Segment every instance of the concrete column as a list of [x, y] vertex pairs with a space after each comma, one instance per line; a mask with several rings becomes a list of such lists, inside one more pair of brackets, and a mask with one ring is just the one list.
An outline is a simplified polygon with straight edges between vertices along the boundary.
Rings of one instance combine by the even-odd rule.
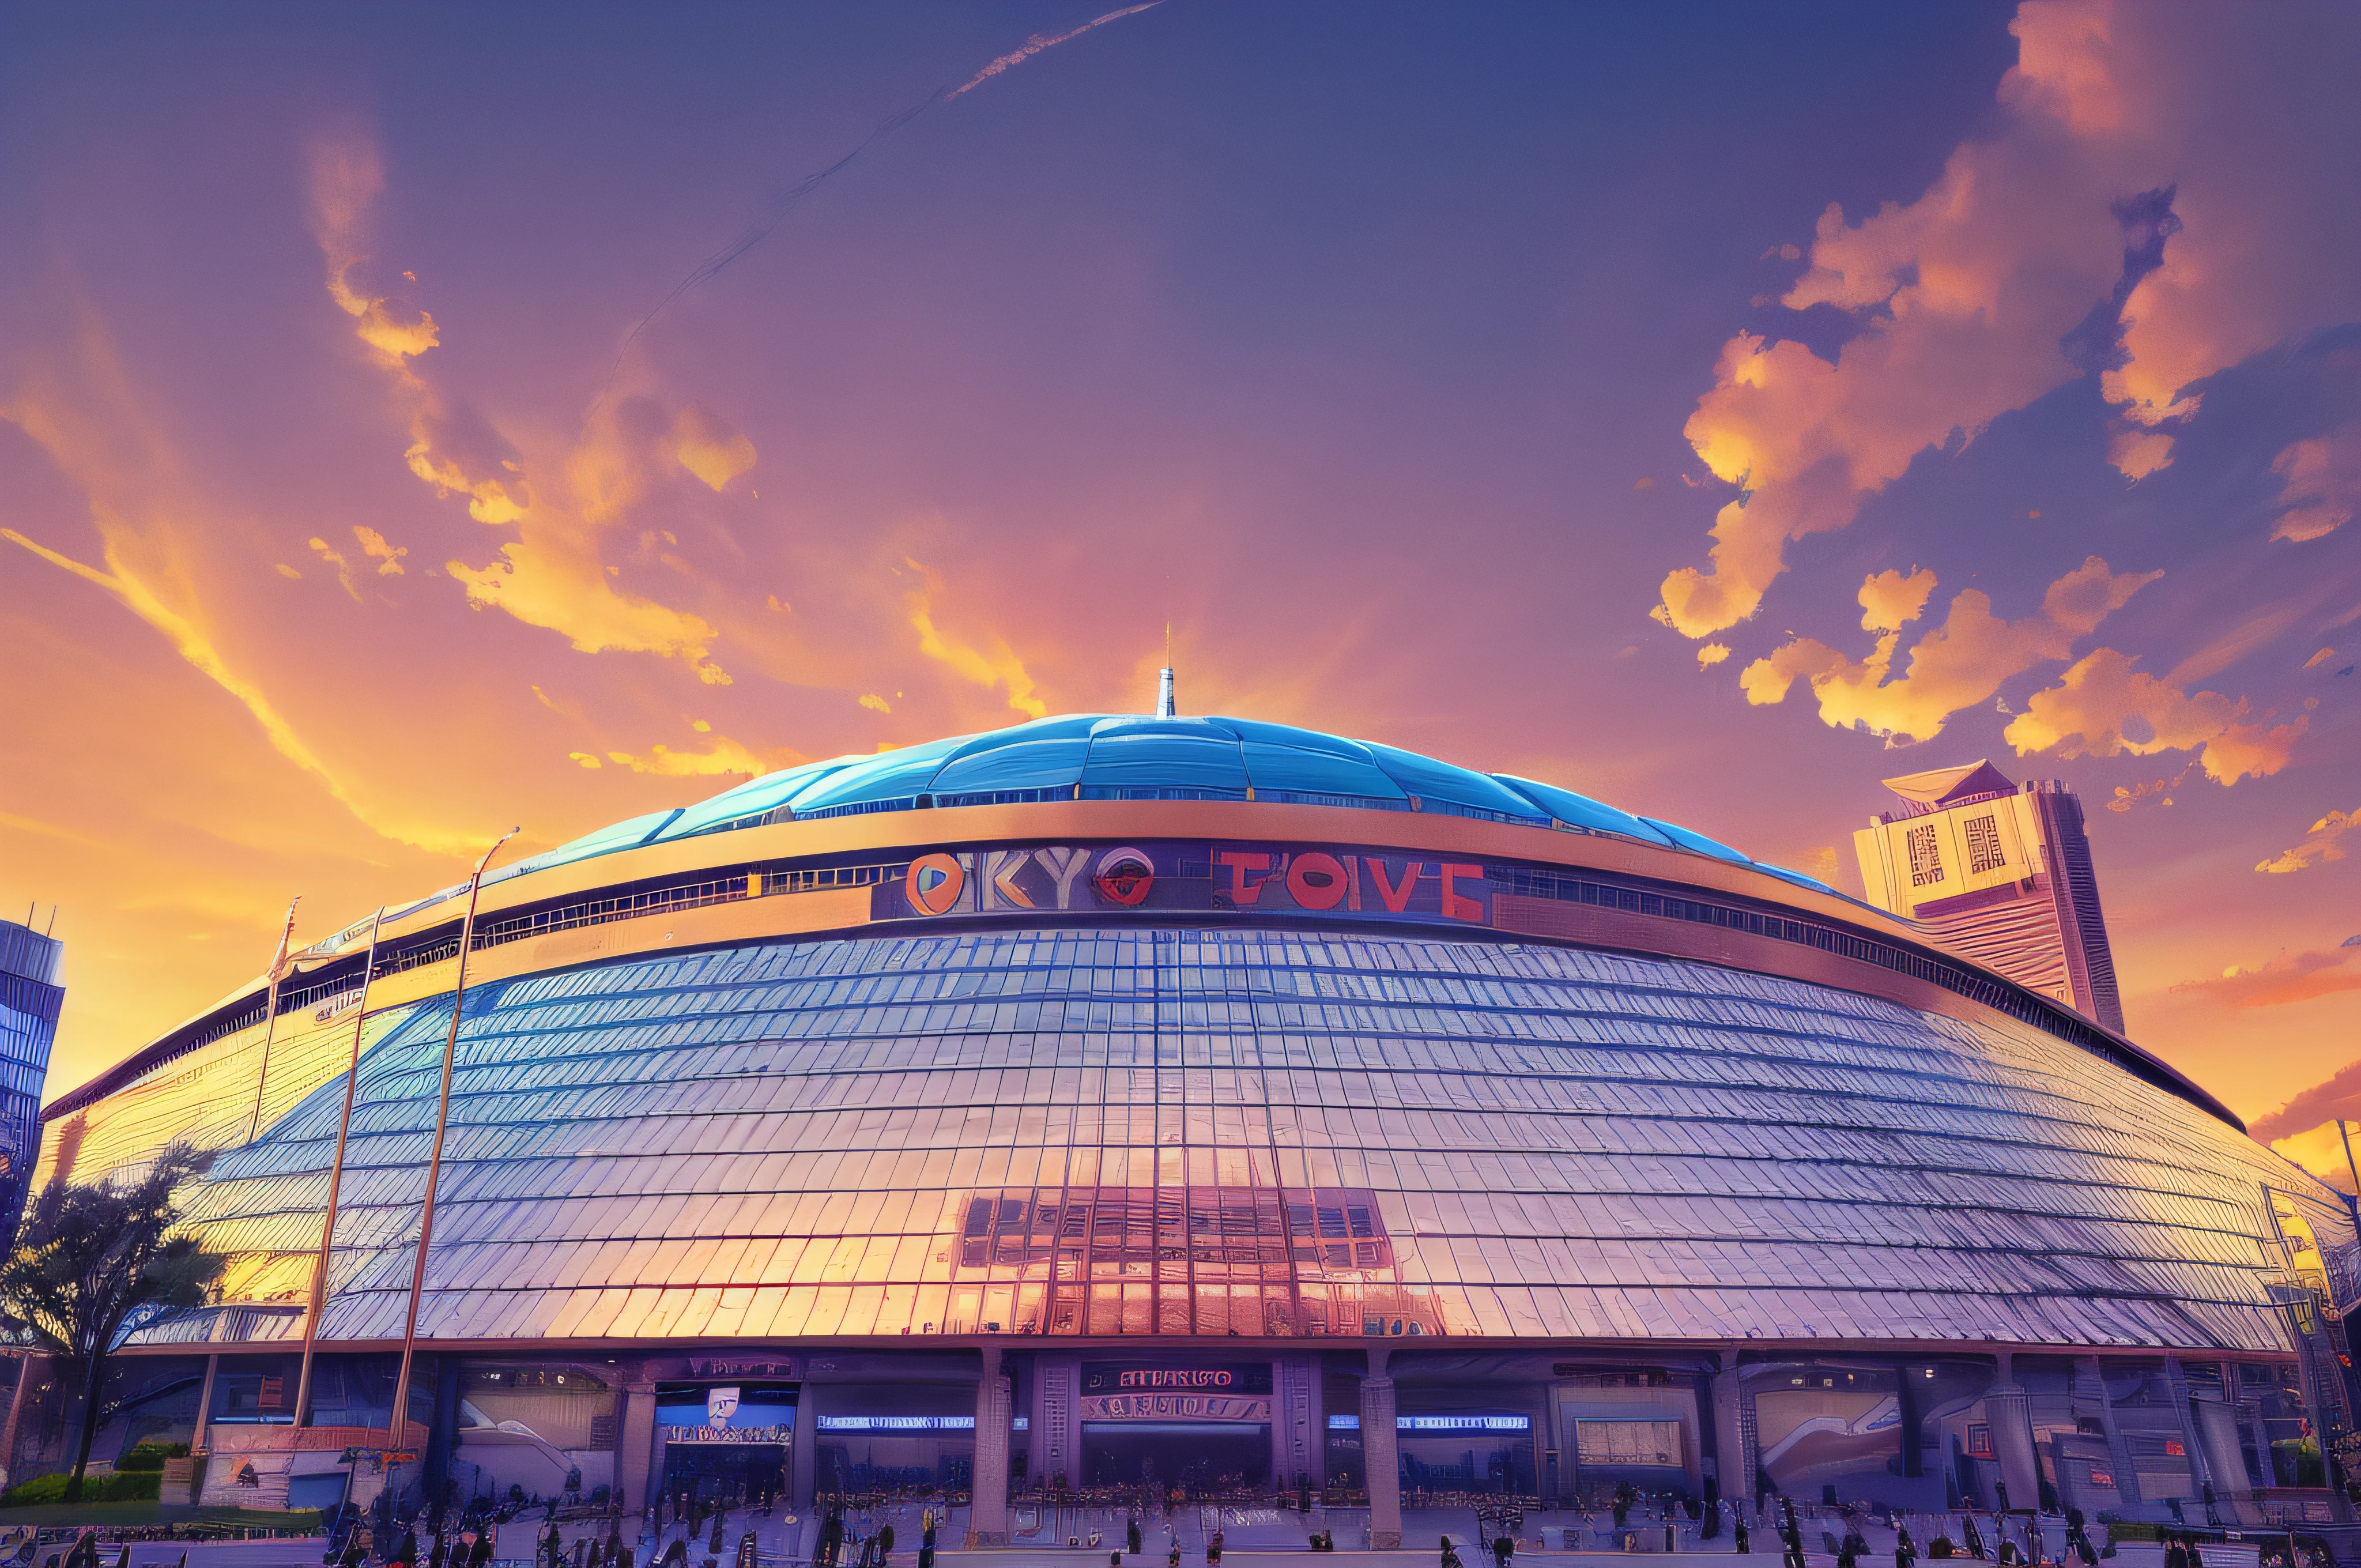
[[[2078, 1358], [2075, 1368], [2077, 1381], [2087, 1378], [2095, 1397], [2103, 1435], [2107, 1442], [2118, 1497], [2124, 1506], [2138, 1506], [2144, 1502], [2130, 1447], [2119, 1429], [2105, 1382], [2103, 1365], [2097, 1357]], [[2168, 1374], [2168, 1383], [2178, 1381]]]
[[1553, 1382], [1543, 1387], [1543, 1427], [1544, 1450], [1540, 1458], [1541, 1468], [1540, 1480], [1544, 1508], [1560, 1506], [1575, 1477], [1575, 1456], [1572, 1446], [1575, 1433], [1565, 1416], [1562, 1384]]
[[[220, 1357], [217, 1353], [208, 1356], [201, 1387], [199, 1403], [191, 1444], [192, 1455], [201, 1455], [206, 1452], [206, 1440], [214, 1387]], [[398, 1434], [394, 1442], [399, 1443]]]
[[1754, 1457], [1746, 1449], [1741, 1409], [1741, 1375], [1734, 1352], [1725, 1355], [1725, 1367], [1711, 1377], [1711, 1419], [1717, 1446], [1717, 1486], [1721, 1497], [1734, 1503], [1751, 1498], [1753, 1489]]
[[1045, 1356], [1037, 1360], [1038, 1382], [1034, 1434], [1041, 1477], [1054, 1486], [1061, 1475], [1067, 1487], [1082, 1485], [1077, 1410], [1079, 1362], [1071, 1356]]
[[1001, 1352], [996, 1345], [983, 1348], [983, 1372], [978, 1385], [972, 1502], [967, 1543], [970, 1550], [1005, 1547], [1008, 1543], [1007, 1494], [1012, 1413], [1010, 1382], [1001, 1370]]
[[1987, 1390], [1983, 1400], [2010, 1507], [2014, 1509], [2037, 1509], [2040, 1504], [2039, 1471], [2029, 1418], [2029, 1397], [2026, 1390], [2012, 1383], [2000, 1385]]
[[1400, 1549], [1401, 1522], [1396, 1420], [1398, 1411], [1395, 1382], [1387, 1373], [1388, 1351], [1378, 1349], [1368, 1352], [1368, 1373], [1360, 1384], [1360, 1426], [1366, 1484], [1369, 1500], [1369, 1549], [1375, 1552]]
[[628, 1517], [639, 1514], [649, 1501], [655, 1430], [655, 1384], [643, 1380], [626, 1384], [623, 1394], [617, 1459], [617, 1483], [623, 1511]]
[[815, 1508], [818, 1441], [818, 1391], [807, 1377], [800, 1386], [796, 1411], [794, 1439], [790, 1453], [789, 1497], [793, 1509], [807, 1514]]
[[2241, 1450], [2235, 1413], [2229, 1404], [2219, 1398], [2201, 1395], [2192, 1398], [2191, 1406], [2195, 1442], [2192, 1446], [2202, 1453], [2218, 1502], [2235, 1505], [2242, 1521], [2252, 1497], [2252, 1486]]
[[1293, 1493], [1300, 1474], [1319, 1480], [1323, 1465], [1316, 1365], [1305, 1356], [1289, 1355], [1274, 1359], [1271, 1439], [1272, 1486], [1278, 1491]]

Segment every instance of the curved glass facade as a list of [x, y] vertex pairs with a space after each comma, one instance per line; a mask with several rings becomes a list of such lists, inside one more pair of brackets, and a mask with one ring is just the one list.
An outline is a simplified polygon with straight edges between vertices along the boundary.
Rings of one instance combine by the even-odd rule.
[[[1552, 1507], [1617, 1487], [1869, 1498], [1919, 1509], [2038, 1499], [2163, 1520], [2183, 1507], [2246, 1523], [2340, 1508], [2327, 1466], [2349, 1422], [2355, 1223], [2335, 1194], [2246, 1138], [2225, 1108], [2128, 1039], [1869, 908], [1693, 833], [1543, 784], [1249, 720], [1078, 716], [795, 770], [609, 828], [487, 876], [475, 912], [450, 889], [322, 940], [49, 1107], [38, 1180], [127, 1171], [177, 1138], [213, 1155], [185, 1197], [193, 1224], [230, 1261], [212, 1305], [145, 1328], [118, 1362], [101, 1456], [148, 1435], [208, 1451], [202, 1502], [615, 1489], [635, 1511], [657, 1497], [897, 1493], [962, 1509], [969, 1543], [1068, 1544], [1091, 1501], [1151, 1482], [1249, 1509], [1232, 1542], [1306, 1545], [1314, 1522], [1270, 1493], [1366, 1512], [1367, 1542], [1433, 1541], [1478, 1497]], [[50, 1390], [2, 1461], [52, 1463], [70, 1424]]]
[[[2267, 1196], [2289, 1168], [2214, 1119], [2033, 1028], [1940, 1018], [1838, 990], [1691, 963], [1530, 944], [1187, 928], [1008, 931], [752, 946], [597, 966], [470, 988], [417, 1330], [423, 1340], [720, 1340], [923, 1334], [1427, 1336], [1519, 1339], [1871, 1339], [2278, 1350], [2287, 1335], [2271, 1288], [2288, 1267]], [[372, 1017], [359, 1072], [321, 1335], [332, 1341], [401, 1338], [448, 1014], [447, 999]], [[338, 1074], [217, 1160], [194, 1204], [255, 1280], [282, 1269], [284, 1311], [247, 1301], [234, 1324], [188, 1319], [159, 1333], [203, 1340], [297, 1333], [344, 1098]]]

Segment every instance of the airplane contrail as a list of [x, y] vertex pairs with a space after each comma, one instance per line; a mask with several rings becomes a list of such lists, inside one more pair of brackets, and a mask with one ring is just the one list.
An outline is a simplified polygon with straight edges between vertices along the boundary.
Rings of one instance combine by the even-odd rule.
[[797, 205], [862, 155], [931, 108], [955, 100], [986, 81], [1046, 50], [1107, 24], [1155, 7], [1164, 0], [1147, 0], [1106, 14], [1056, 37], [1033, 36], [1022, 48], [994, 59], [963, 84], [931, 93], [879, 123], [861, 142], [828, 166], [815, 171], [773, 200], [766, 213], [735, 238], [700, 262], [631, 329], [590, 411], [594, 415], [613, 382], [631, 345], [660, 315], [686, 292], [709, 280], [773, 234]]
[[1048, 49], [1104, 25], [1145, 11], [1161, 4], [1163, 0], [1144, 0], [1144, 2], [1105, 14], [1064, 34], [1050, 38], [1035, 35], [1019, 49], [994, 60], [967, 82], [945, 94], [945, 101], [957, 98], [991, 78]]

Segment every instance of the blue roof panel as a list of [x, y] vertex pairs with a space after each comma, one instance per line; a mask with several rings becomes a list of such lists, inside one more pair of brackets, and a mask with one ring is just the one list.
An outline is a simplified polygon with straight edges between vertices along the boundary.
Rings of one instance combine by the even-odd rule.
[[1096, 716], [1069, 716], [1034, 721], [974, 738], [952, 754], [936, 775], [931, 789], [939, 796], [1000, 791], [1071, 788], [1081, 779]]
[[1209, 792], [1243, 798], [1249, 784], [1238, 739], [1231, 730], [1206, 720], [1191, 718], [1117, 718], [1100, 720], [1094, 727], [1087, 762], [1080, 781], [1083, 790]]
[[1356, 742], [1292, 727], [1225, 718], [1220, 722], [1240, 737], [1245, 766], [1258, 796], [1280, 793], [1406, 802], [1406, 792], [1376, 765], [1367, 748]]
[[675, 839], [729, 822], [766, 813], [784, 804], [822, 776], [865, 760], [858, 757], [840, 757], [766, 774], [691, 806], [654, 835], [661, 840]]
[[484, 880], [487, 884], [509, 875], [520, 875], [634, 847], [648, 841], [683, 813], [675, 806], [629, 819], [584, 836], [555, 849], [488, 872]]
[[1572, 827], [1627, 837], [1654, 845], [1670, 846], [1674, 840], [1639, 817], [1575, 792], [1512, 775], [1493, 775], [1496, 780], [1533, 802], [1545, 814]]
[[1373, 742], [1365, 742], [1378, 766], [1410, 795], [1518, 820], [1546, 825], [1548, 813], [1537, 809], [1534, 804], [1488, 776], [1409, 751]]
[[1686, 828], [1659, 819], [1642, 817], [1642, 821], [1664, 834], [1675, 846], [1736, 864], [1751, 866], [1754, 864], [1750, 858], [1726, 845]]
[[865, 758], [818, 780], [788, 801], [798, 816], [835, 807], [906, 798], [931, 793], [932, 781], [945, 758], [974, 737], [961, 736], [903, 748]]
[[1572, 791], [1510, 774], [1486, 775], [1394, 747], [1263, 721], [1222, 718], [1066, 715], [875, 754], [840, 757], [763, 776], [687, 808], [634, 817], [491, 874], [494, 880], [724, 826], [787, 806], [798, 816], [864, 808], [893, 810], [955, 796], [1053, 797], [1201, 798], [1309, 798], [1396, 807], [1415, 796], [1428, 810], [1456, 811], [1541, 825], [1552, 822], [1692, 851], [1757, 870], [1817, 892], [1834, 893], [1824, 883], [1782, 868], [1760, 865], [1730, 847], [1677, 825], [1628, 813]]

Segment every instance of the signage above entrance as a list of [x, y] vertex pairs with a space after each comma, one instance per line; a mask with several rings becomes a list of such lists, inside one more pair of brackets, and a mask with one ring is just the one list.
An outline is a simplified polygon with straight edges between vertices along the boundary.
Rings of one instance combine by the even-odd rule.
[[790, 1386], [748, 1384], [660, 1384], [656, 1397], [655, 1423], [664, 1441], [673, 1444], [779, 1445], [792, 1442], [796, 1395]]
[[1093, 1362], [1082, 1364], [1082, 1392], [1094, 1395], [1137, 1392], [1195, 1392], [1229, 1395], [1269, 1394], [1272, 1389], [1271, 1365], [1268, 1361], [1201, 1366], [1162, 1366], [1135, 1363]]
[[[1499, 1415], [1404, 1415], [1395, 1418], [1398, 1431], [1419, 1432], [1492, 1431], [1525, 1431], [1531, 1430], [1531, 1417], [1521, 1414]], [[1358, 1415], [1340, 1414], [1327, 1417], [1327, 1425], [1330, 1431], [1357, 1431], [1361, 1425]]]
[[1271, 1418], [1272, 1398], [1268, 1395], [1246, 1396], [1170, 1394], [1084, 1395], [1080, 1401], [1080, 1417], [1084, 1421], [1199, 1421], [1230, 1423], [1268, 1423]]

